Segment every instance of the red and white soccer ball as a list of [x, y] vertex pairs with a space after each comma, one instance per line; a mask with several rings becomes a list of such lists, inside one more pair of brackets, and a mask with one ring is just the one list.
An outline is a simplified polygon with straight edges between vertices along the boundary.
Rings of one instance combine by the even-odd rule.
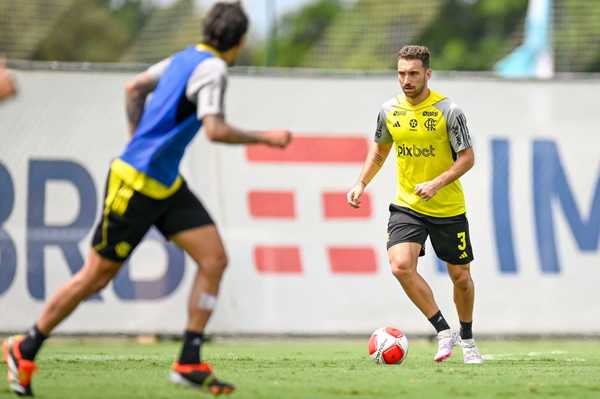
[[406, 336], [398, 329], [391, 327], [382, 327], [373, 332], [369, 340], [368, 348], [369, 356], [378, 364], [401, 364], [405, 359], [408, 352], [408, 341]]

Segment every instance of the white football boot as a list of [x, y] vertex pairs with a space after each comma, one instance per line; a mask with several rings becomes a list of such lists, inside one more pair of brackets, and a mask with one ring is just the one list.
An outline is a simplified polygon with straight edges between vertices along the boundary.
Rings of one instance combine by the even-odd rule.
[[467, 364], [483, 364], [483, 357], [476, 345], [474, 339], [465, 339], [461, 340], [461, 345], [463, 353], [464, 363]]
[[452, 356], [452, 348], [460, 342], [460, 338], [457, 332], [453, 331], [450, 329], [440, 331], [437, 335], [438, 343], [438, 350], [434, 358], [435, 361], [439, 363], [444, 361]]

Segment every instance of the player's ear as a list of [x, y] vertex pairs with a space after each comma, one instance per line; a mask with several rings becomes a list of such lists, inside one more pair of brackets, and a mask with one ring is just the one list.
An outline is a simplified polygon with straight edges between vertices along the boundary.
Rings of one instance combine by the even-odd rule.
[[432, 70], [431, 68], [427, 68], [426, 71], [426, 78], [429, 80], [431, 78], [432, 74]]

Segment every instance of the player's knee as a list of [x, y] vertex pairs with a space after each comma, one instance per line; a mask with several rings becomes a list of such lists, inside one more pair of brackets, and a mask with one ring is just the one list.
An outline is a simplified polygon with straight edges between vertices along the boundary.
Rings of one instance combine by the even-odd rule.
[[112, 276], [108, 277], [110, 276], [103, 275], [96, 281], [93, 287], [93, 293], [98, 292], [104, 289], [112, 279]]
[[401, 279], [411, 276], [415, 272], [415, 268], [411, 259], [406, 257], [398, 257], [390, 259], [391, 272], [396, 278]]
[[229, 262], [227, 255], [223, 252], [205, 258], [199, 265], [201, 269], [203, 274], [207, 275], [210, 278], [220, 278], [224, 272]]
[[215, 256], [211, 259], [212, 268], [217, 272], [221, 274], [223, 273], [227, 266], [229, 262], [227, 255], [223, 252]]
[[118, 270], [118, 266], [112, 262], [101, 262], [91, 266], [91, 272], [90, 281], [89, 287], [90, 293], [95, 293], [100, 291], [105, 288], [108, 284], [114, 277]]
[[469, 289], [472, 284], [472, 280], [470, 274], [468, 270], [466, 270], [459, 272], [450, 274], [450, 276], [453, 282], [454, 286], [460, 289]]

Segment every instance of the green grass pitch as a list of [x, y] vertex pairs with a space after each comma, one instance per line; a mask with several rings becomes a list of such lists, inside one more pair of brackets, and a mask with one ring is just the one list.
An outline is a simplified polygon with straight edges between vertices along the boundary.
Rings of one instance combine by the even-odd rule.
[[[293, 399], [298, 398], [322, 399], [329, 398], [540, 398], [600, 398], [600, 346], [597, 340], [571, 341], [535, 340], [531, 341], [483, 340], [478, 343], [488, 360], [482, 365], [463, 365], [460, 348], [445, 364], [435, 364], [432, 359], [436, 348], [433, 342], [412, 339], [408, 356], [404, 364], [396, 366], [380, 366], [373, 364], [367, 355], [367, 337], [363, 340], [336, 339], [304, 339], [218, 340], [204, 346], [204, 358], [212, 363], [218, 376], [237, 385], [238, 389], [231, 398]], [[193, 398], [210, 396], [168, 383], [168, 370], [179, 349], [178, 343], [139, 344], [126, 340], [60, 339], [48, 343], [39, 356], [37, 373], [33, 383], [34, 392], [38, 398], [110, 399], [115, 398]], [[0, 382], [0, 398], [12, 397], [5, 382]], [[6, 365], [2, 362], [0, 369], [1, 376], [6, 375]]]

